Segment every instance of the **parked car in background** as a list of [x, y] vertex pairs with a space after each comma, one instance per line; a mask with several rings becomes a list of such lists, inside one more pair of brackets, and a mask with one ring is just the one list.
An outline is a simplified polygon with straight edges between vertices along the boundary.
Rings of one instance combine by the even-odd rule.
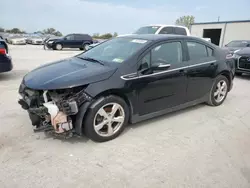
[[144, 26], [138, 29], [134, 34], [168, 34], [183, 35], [190, 36], [190, 32], [188, 28], [183, 26], [171, 25], [164, 25], [160, 24], [158, 25], [154, 25]]
[[26, 43], [29, 44], [38, 45], [42, 45], [43, 43], [43, 41], [42, 37], [38, 36], [32, 36], [30, 38], [29, 36], [26, 40]]
[[26, 39], [24, 37], [20, 36], [13, 36], [11, 37], [10, 37], [7, 39], [9, 44], [18, 45], [26, 45]]
[[9, 52], [8, 46], [5, 40], [0, 39], [0, 73], [5, 72], [11, 71], [13, 68], [13, 66], [11, 58], [8, 54]]
[[67, 36], [55, 39], [50, 39], [45, 42], [46, 47], [56, 50], [61, 50], [64, 48], [78, 48], [82, 50], [84, 50], [88, 49], [89, 45], [93, 44], [93, 40], [91, 36], [87, 34], [69, 34]]
[[250, 74], [250, 47], [244, 47], [246, 48], [242, 48], [236, 51], [235, 51], [233, 56], [235, 60], [236, 70], [236, 75], [238, 75], [239, 76], [243, 74], [243, 73]]
[[124, 129], [128, 122], [134, 123], [190, 106], [205, 102], [212, 106], [218, 106], [223, 103], [232, 87], [234, 75], [234, 63], [232, 59], [228, 59], [226, 53], [220, 48], [201, 39], [193, 37], [170, 35], [130, 35], [132, 36], [117, 37], [100, 44], [92, 49], [68, 59], [58, 61], [33, 70], [24, 77], [19, 89], [22, 98], [19, 102], [23, 109], [27, 110], [32, 123], [37, 131], [51, 131], [58, 135], [66, 135], [75, 133], [81, 136], [83, 132], [94, 141], [102, 142], [116, 138]]
[[241, 49], [248, 47], [250, 47], [250, 40], [235, 40], [233, 41], [232, 41], [225, 45], [224, 49], [227, 49], [231, 52], [229, 53], [235, 54], [233, 53]]

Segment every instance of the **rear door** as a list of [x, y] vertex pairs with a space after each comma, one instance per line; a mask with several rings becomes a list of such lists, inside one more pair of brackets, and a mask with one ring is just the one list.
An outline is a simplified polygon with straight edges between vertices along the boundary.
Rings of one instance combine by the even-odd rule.
[[188, 60], [189, 58], [188, 64], [189, 66], [187, 70], [188, 83], [187, 92], [187, 99], [188, 101], [192, 101], [203, 97], [209, 92], [212, 86], [213, 82], [213, 76], [214, 76], [218, 66], [218, 63], [214, 55], [214, 49], [205, 44], [204, 43], [190, 40], [186, 40], [186, 46], [188, 53]]

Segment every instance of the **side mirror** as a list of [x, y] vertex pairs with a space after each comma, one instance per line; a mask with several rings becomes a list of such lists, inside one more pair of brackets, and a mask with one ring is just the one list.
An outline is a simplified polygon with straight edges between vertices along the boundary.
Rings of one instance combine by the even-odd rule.
[[227, 45], [226, 43], [225, 47], [229, 46]]
[[167, 61], [158, 60], [154, 62], [153, 63], [151, 67], [152, 70], [164, 70], [168, 69], [171, 65], [166, 62]]
[[62, 39], [67, 40], [67, 38], [65, 37]]

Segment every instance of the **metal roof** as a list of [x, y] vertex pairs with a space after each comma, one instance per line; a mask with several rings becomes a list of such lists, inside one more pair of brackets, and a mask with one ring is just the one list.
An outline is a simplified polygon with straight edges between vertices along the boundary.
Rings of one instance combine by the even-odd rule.
[[212, 22], [205, 22], [195, 23], [191, 25], [198, 25], [213, 24], [218, 24], [233, 23], [244, 23], [249, 22], [250, 24], [250, 20], [237, 20], [233, 21], [226, 21]]

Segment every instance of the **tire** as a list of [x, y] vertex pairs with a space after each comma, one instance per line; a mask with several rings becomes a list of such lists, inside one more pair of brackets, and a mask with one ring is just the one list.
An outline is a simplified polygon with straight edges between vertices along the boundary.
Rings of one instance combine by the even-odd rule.
[[63, 48], [62, 44], [58, 43], [57, 45], [56, 43], [55, 49], [58, 50], [62, 50]]
[[238, 76], [242, 76], [242, 73], [238, 72], [235, 72], [235, 75]]
[[84, 50], [84, 48], [79, 48], [80, 50]]
[[[84, 134], [92, 140], [98, 142], [103, 142], [111, 140], [117, 137], [121, 134], [128, 122], [129, 116], [129, 110], [128, 106], [124, 100], [119, 97], [111, 95], [106, 97], [105, 97], [95, 101], [90, 108], [84, 121]], [[118, 110], [112, 112], [112, 108], [116, 107], [117, 109]], [[115, 119], [116, 117], [116, 121], [112, 121]], [[99, 127], [99, 129], [97, 125], [101, 125]]]
[[[229, 86], [230, 88], [228, 79], [224, 76], [222, 75], [220, 75], [216, 77], [214, 83], [212, 87], [209, 95], [209, 99], [207, 103], [208, 105], [213, 106], [218, 106], [222, 104], [226, 98], [228, 93], [229, 88]], [[221, 87], [221, 89], [218, 88], [219, 84]]]
[[89, 45], [91, 44], [86, 43], [88, 44], [84, 44], [83, 46], [83, 50], [86, 51], [89, 49]]

